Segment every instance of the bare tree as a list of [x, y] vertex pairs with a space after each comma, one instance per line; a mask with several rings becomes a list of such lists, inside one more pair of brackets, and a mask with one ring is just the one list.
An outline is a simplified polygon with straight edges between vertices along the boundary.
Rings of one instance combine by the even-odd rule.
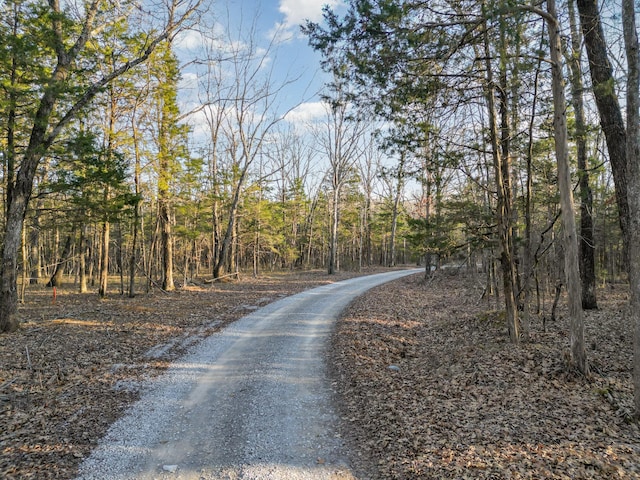
[[570, 336], [571, 358], [574, 364], [583, 374], [588, 375], [589, 371], [584, 340], [584, 316], [582, 308], [582, 287], [580, 279], [577, 232], [574, 213], [574, 206], [569, 161], [568, 136], [566, 118], [566, 104], [564, 88], [562, 53], [562, 48], [555, 4], [555, 0], [547, 0], [547, 13], [546, 18], [549, 32], [550, 52], [552, 67], [552, 83], [554, 110], [554, 127], [555, 145], [563, 225], [565, 257], [565, 273], [568, 293], [570, 320]]
[[486, 70], [486, 95], [489, 118], [489, 125], [494, 172], [497, 194], [497, 215], [499, 236], [501, 247], [501, 264], [502, 268], [506, 318], [510, 338], [513, 343], [519, 342], [521, 333], [516, 300], [516, 272], [513, 243], [512, 201], [510, 183], [510, 170], [508, 154], [505, 158], [503, 147], [500, 143], [498, 120], [498, 111], [495, 93], [496, 87], [494, 80], [494, 68], [491, 61], [491, 56], [488, 28], [485, 24], [483, 39]]
[[628, 67], [627, 80], [627, 143], [626, 147], [628, 180], [628, 195], [630, 216], [629, 233], [629, 240], [627, 249], [629, 262], [630, 301], [629, 310], [634, 326], [634, 349], [633, 372], [634, 396], [634, 415], [636, 419], [640, 419], [640, 90], [640, 56], [634, 4], [634, 0], [622, 0], [622, 10], [624, 41]]
[[407, 152], [402, 151], [396, 167], [393, 172], [388, 172], [386, 176], [387, 178], [390, 195], [392, 202], [391, 223], [389, 245], [389, 257], [386, 265], [392, 267], [396, 265], [396, 247], [397, 227], [400, 210], [400, 205], [404, 192], [405, 176], [406, 174], [405, 167], [407, 159]]
[[338, 82], [333, 87], [334, 98], [325, 103], [326, 115], [324, 122], [316, 132], [317, 140], [329, 163], [328, 180], [331, 190], [331, 217], [328, 268], [328, 274], [335, 274], [338, 269], [337, 255], [338, 243], [338, 230], [340, 218], [340, 204], [342, 189], [353, 176], [356, 163], [359, 157], [362, 146], [362, 138], [366, 128], [364, 122], [355, 115], [346, 97], [346, 93], [341, 88]]
[[531, 6], [530, 10], [542, 16], [546, 20], [549, 34], [549, 41], [552, 76], [552, 86], [554, 113], [554, 139], [557, 165], [564, 241], [565, 276], [568, 294], [570, 322], [570, 337], [571, 361], [576, 368], [585, 375], [590, 374], [586, 354], [584, 335], [584, 314], [582, 308], [582, 286], [580, 278], [578, 244], [570, 170], [568, 137], [566, 111], [565, 87], [563, 73], [562, 48], [558, 18], [555, 4], [555, 0], [547, 0], [547, 12], [543, 11]]
[[593, 197], [589, 182], [589, 172], [587, 168], [587, 129], [584, 110], [583, 84], [581, 64], [582, 36], [578, 28], [575, 10], [575, 0], [570, 0], [568, 4], [571, 39], [571, 45], [568, 49], [572, 103], [574, 108], [575, 122], [575, 139], [577, 150], [577, 156], [580, 194], [580, 229], [579, 246], [580, 270], [582, 285], [582, 305], [584, 309], [597, 309], [595, 263], [595, 244], [593, 218]]
[[360, 227], [360, 244], [359, 267], [361, 269], [363, 265], [371, 266], [373, 260], [372, 255], [371, 220], [373, 203], [374, 183], [380, 172], [380, 151], [372, 137], [365, 144], [358, 161], [358, 168], [361, 184], [364, 194], [364, 204], [361, 212]]
[[[219, 105], [215, 105], [219, 112], [215, 118], [222, 122], [220, 129], [210, 120], [212, 138], [225, 153], [229, 162], [227, 166], [231, 185], [226, 226], [219, 225], [220, 235], [217, 245], [216, 261], [213, 268], [213, 278], [219, 278], [234, 260], [231, 251], [241, 196], [251, 168], [263, 151], [270, 134], [283, 117], [274, 113], [274, 108], [287, 87], [296, 79], [287, 78], [276, 81], [273, 75], [274, 62], [272, 58], [277, 52], [277, 35], [273, 36], [271, 41], [264, 49], [258, 45], [257, 14], [246, 37], [237, 39], [229, 29], [224, 52], [225, 56], [219, 67], [223, 70], [216, 74], [222, 80], [227, 97]], [[215, 158], [214, 167], [220, 175], [218, 162]]]

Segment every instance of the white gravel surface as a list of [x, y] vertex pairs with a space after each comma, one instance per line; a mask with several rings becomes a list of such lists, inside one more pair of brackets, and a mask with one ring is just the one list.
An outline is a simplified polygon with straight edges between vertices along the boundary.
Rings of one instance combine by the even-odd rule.
[[331, 391], [326, 376], [324, 353], [336, 318], [349, 302], [372, 287], [417, 272], [404, 270], [356, 278], [320, 287], [277, 301], [242, 318], [222, 331], [203, 340], [145, 389], [141, 398], [110, 429], [91, 456], [81, 465], [78, 480], [171, 479], [318, 479], [354, 479], [337, 428], [337, 418], [331, 403]]

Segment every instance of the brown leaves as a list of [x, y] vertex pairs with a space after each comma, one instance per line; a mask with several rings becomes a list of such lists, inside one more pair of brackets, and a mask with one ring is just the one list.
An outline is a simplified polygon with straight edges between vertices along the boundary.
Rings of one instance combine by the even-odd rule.
[[20, 317], [26, 321], [19, 332], [0, 336], [0, 479], [26, 479], [73, 478], [78, 464], [87, 456], [108, 427], [138, 395], [139, 388], [145, 380], [158, 374], [199, 338], [209, 335], [248, 311], [236, 307], [243, 304], [260, 306], [301, 290], [348, 277], [344, 274], [329, 278], [324, 273], [311, 272], [303, 274], [277, 275], [233, 283], [213, 284], [206, 288], [189, 288], [166, 295], [138, 295], [134, 300], [116, 295], [102, 300], [95, 294], [78, 294], [60, 287], [55, 305], [51, 301], [51, 290], [40, 287], [28, 287], [26, 304], [20, 307]]
[[[334, 336], [332, 368], [350, 440], [364, 478], [399, 479], [442, 478], [640, 478], [640, 433], [637, 424], [628, 424], [620, 413], [630, 408], [631, 384], [629, 375], [631, 343], [620, 339], [621, 332], [632, 331], [620, 314], [619, 300], [598, 299], [602, 310], [587, 314], [588, 338], [597, 338], [597, 348], [589, 352], [590, 360], [598, 373], [591, 382], [567, 372], [562, 355], [568, 344], [564, 319], [548, 327], [548, 333], [542, 332], [540, 319], [532, 322], [531, 341], [515, 348], [510, 344], [499, 316], [485, 313], [489, 305], [476, 303], [480, 295], [471, 279], [443, 275], [427, 285], [418, 276], [403, 279], [368, 293], [352, 304]], [[400, 371], [389, 371], [388, 365], [398, 365]]]

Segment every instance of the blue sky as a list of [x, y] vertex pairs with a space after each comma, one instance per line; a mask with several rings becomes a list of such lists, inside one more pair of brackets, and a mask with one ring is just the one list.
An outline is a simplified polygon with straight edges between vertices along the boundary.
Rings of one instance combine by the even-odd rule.
[[[203, 18], [199, 23], [220, 37], [220, 45], [230, 41], [227, 30], [234, 39], [239, 35], [246, 37], [239, 41], [246, 42], [249, 36], [260, 46], [266, 49], [274, 38], [278, 39], [277, 46], [268, 52], [268, 64], [273, 74], [273, 80], [276, 85], [288, 80], [297, 79], [288, 84], [280, 96], [279, 108], [283, 113], [296, 106], [295, 111], [288, 115], [287, 119], [300, 123], [324, 115], [324, 110], [318, 99], [317, 93], [327, 79], [320, 67], [320, 55], [308, 45], [308, 39], [300, 33], [300, 26], [307, 20], [318, 22], [322, 21], [322, 7], [327, 4], [334, 8], [340, 8], [343, 0], [213, 0], [209, 8], [208, 18]], [[187, 64], [204, 41], [195, 31], [185, 33], [178, 41], [177, 51], [180, 58]], [[195, 92], [198, 74], [195, 67], [188, 67], [183, 70], [183, 97], [185, 109], [189, 109], [189, 92]]]
[[300, 25], [309, 20], [319, 23], [322, 19], [322, 7], [327, 4], [333, 8], [339, 8], [343, 4], [342, 0], [231, 0], [242, 9], [251, 9], [259, 12], [260, 30], [266, 34], [265, 39], [270, 38], [277, 30], [282, 37], [287, 39], [280, 45], [276, 61], [281, 63], [281, 72], [289, 72], [293, 76], [301, 75], [300, 80], [291, 88], [290, 101], [296, 103], [303, 102], [290, 117], [298, 121], [304, 121], [316, 116], [323, 116], [325, 112], [314, 93], [318, 92], [327, 78], [320, 69], [320, 55], [309, 46], [307, 38], [300, 33]]

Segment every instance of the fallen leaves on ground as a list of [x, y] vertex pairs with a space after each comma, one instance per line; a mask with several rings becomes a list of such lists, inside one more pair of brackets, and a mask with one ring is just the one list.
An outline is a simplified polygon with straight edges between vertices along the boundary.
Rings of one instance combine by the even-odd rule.
[[55, 304], [51, 289], [35, 286], [27, 290], [26, 303], [18, 308], [23, 322], [19, 332], [0, 335], [0, 479], [73, 479], [81, 460], [87, 456], [108, 428], [139, 395], [141, 386], [166, 369], [169, 364], [199, 340], [255, 309], [285, 296], [322, 284], [344, 279], [356, 274], [343, 273], [329, 277], [323, 272], [309, 272], [265, 275], [257, 279], [245, 278], [238, 282], [204, 284], [186, 287], [171, 293], [156, 291], [131, 298], [113, 294], [102, 300], [95, 294], [77, 294], [72, 286], [58, 289]]
[[[531, 339], [516, 348], [507, 342], [505, 327], [497, 306], [482, 300], [478, 279], [442, 274], [427, 283], [418, 275], [379, 287], [353, 303], [334, 336], [332, 372], [354, 457], [364, 479], [468, 478], [572, 478], [640, 479], [640, 435], [637, 424], [626, 422], [632, 408], [631, 364], [632, 330], [623, 315], [625, 286], [600, 291], [600, 311], [586, 313], [588, 354], [594, 373], [590, 382], [568, 370], [563, 356], [568, 348], [566, 315], [543, 331], [539, 317], [532, 320]], [[328, 277], [319, 271], [184, 288], [169, 295], [158, 291], [130, 299], [113, 295], [101, 301], [95, 294], [81, 295], [62, 288], [54, 305], [49, 288], [31, 288], [19, 313], [26, 321], [19, 332], [0, 336], [0, 479], [72, 479], [79, 465], [109, 426], [139, 394], [140, 387], [198, 340], [254, 309], [288, 294], [349, 276]]]
[[354, 302], [345, 313], [333, 337], [331, 369], [347, 440], [361, 478], [382, 479], [640, 479], [640, 431], [637, 423], [629, 422], [632, 409], [632, 383], [631, 378], [633, 329], [624, 315], [626, 286], [620, 285], [600, 291], [600, 310], [586, 312], [586, 337], [593, 378], [587, 379], [567, 368], [568, 320], [565, 311], [556, 322], [547, 321], [543, 331], [541, 316], [532, 316], [529, 339], [516, 347], [509, 342], [505, 322], [495, 303], [482, 298], [482, 278], [441, 272], [429, 281], [422, 274], [408, 277], [372, 290]]

